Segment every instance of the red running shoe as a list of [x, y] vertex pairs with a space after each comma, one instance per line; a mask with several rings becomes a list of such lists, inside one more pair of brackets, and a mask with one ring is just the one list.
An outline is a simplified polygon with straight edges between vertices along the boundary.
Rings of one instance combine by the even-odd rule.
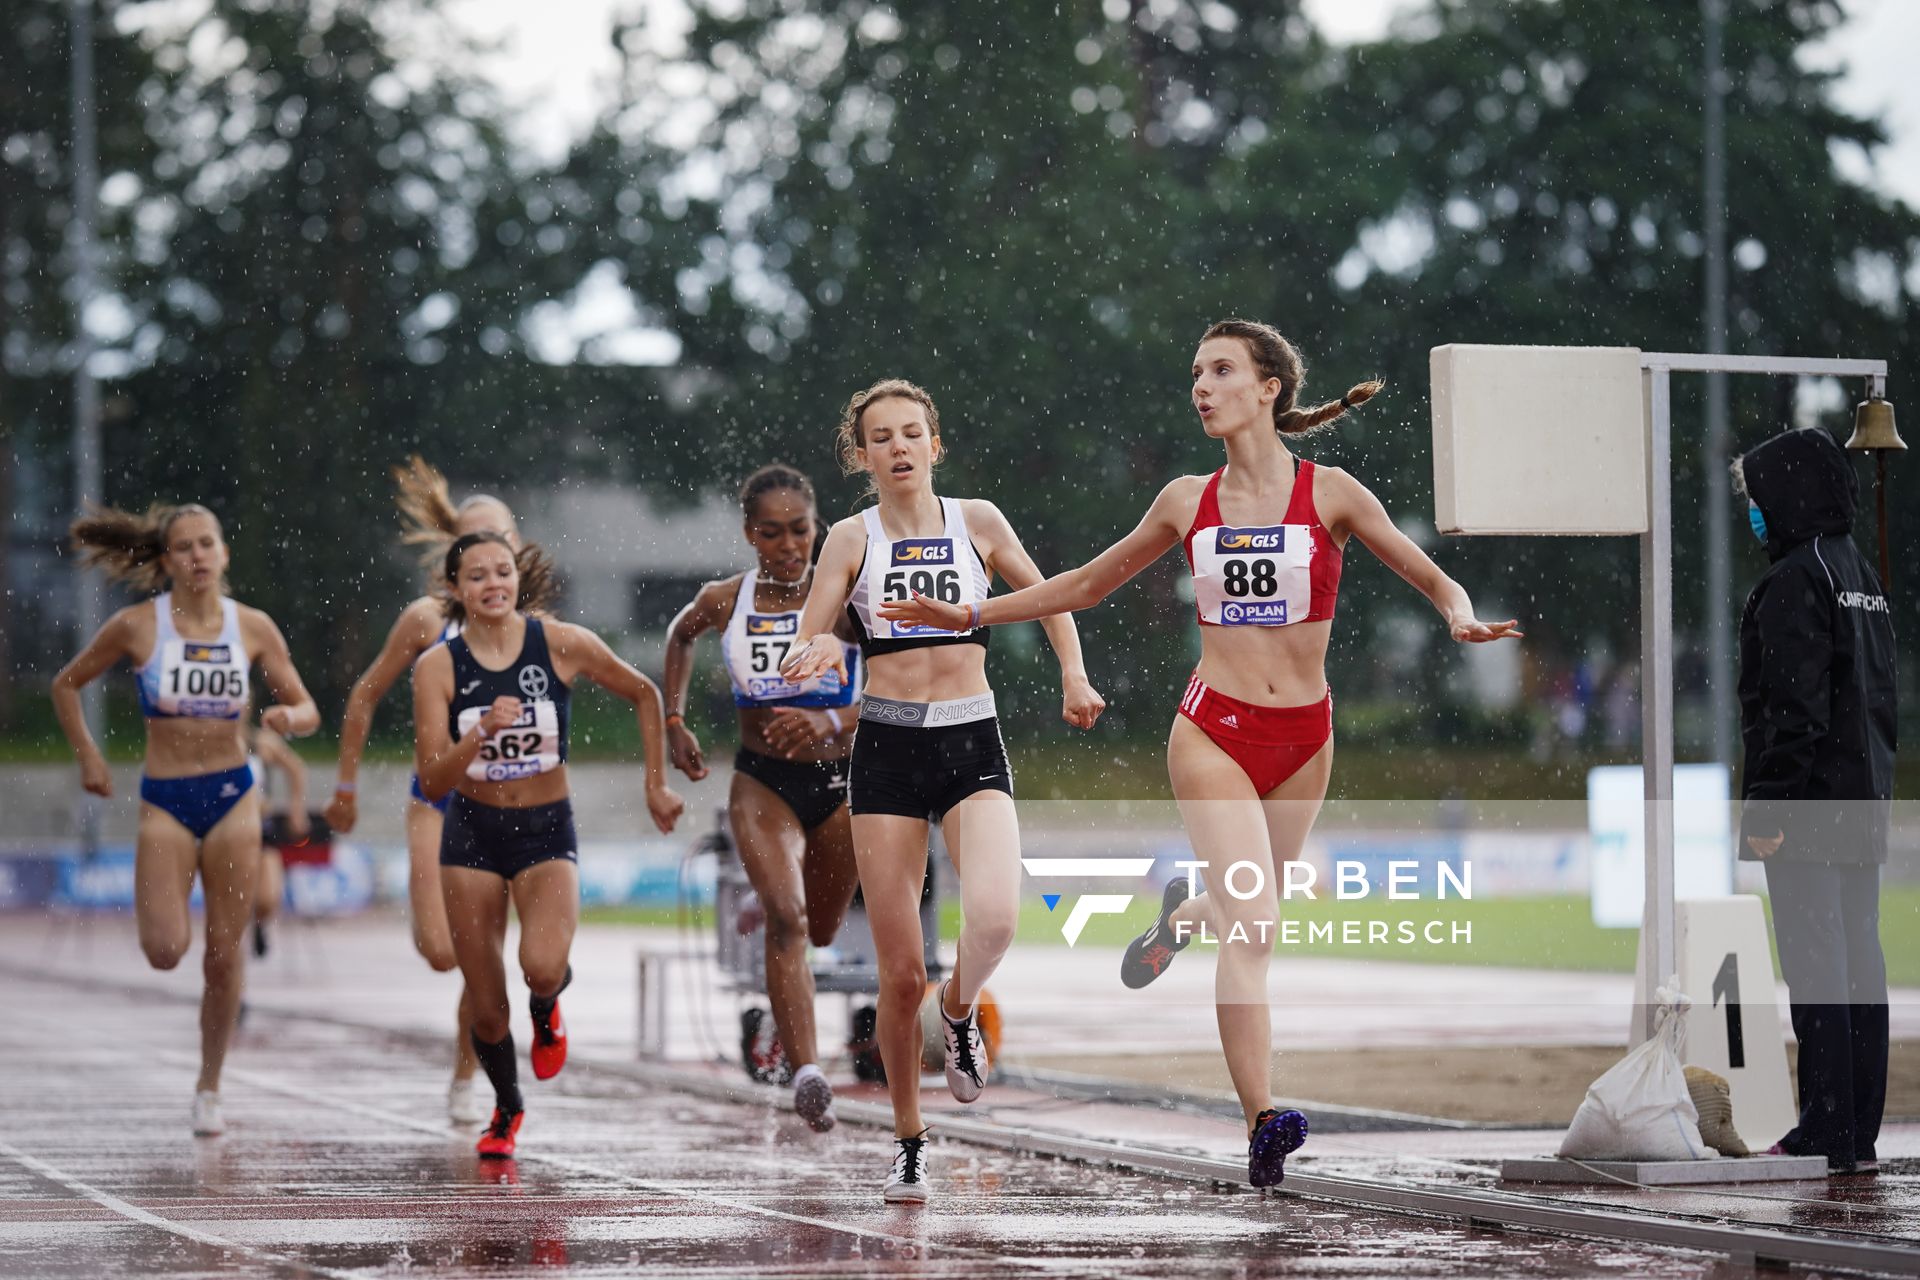
[[1176, 939], [1175, 930], [1170, 918], [1189, 896], [1189, 885], [1184, 876], [1178, 876], [1164, 888], [1162, 908], [1153, 925], [1129, 944], [1122, 958], [1121, 975], [1124, 986], [1133, 989], [1143, 988], [1162, 974], [1176, 955], [1190, 945], [1193, 935]]
[[567, 1056], [567, 1034], [557, 999], [544, 1022], [537, 1013], [533, 1015], [534, 1038], [530, 1051], [531, 1064], [535, 1077], [540, 1080], [550, 1079], [559, 1073], [565, 1064]]
[[476, 1148], [478, 1155], [484, 1158], [509, 1159], [514, 1158], [517, 1134], [524, 1117], [524, 1111], [507, 1113], [496, 1107], [488, 1126], [479, 1139]]

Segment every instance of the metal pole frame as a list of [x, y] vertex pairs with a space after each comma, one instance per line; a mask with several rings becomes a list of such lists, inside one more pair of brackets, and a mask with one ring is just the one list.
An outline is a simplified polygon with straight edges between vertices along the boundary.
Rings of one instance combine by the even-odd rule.
[[1677, 972], [1674, 849], [1673, 775], [1672, 452], [1671, 375], [1677, 372], [1829, 377], [1866, 380], [1871, 398], [1884, 398], [1888, 368], [1886, 361], [1642, 352], [1641, 361], [1649, 437], [1648, 466], [1648, 529], [1641, 537], [1641, 671], [1645, 845], [1642, 955], [1646, 963], [1648, 1002], [1638, 1010], [1639, 1037], [1652, 1035], [1655, 1006], [1650, 993]]
[[[1707, 501], [1704, 512], [1705, 556], [1703, 630], [1709, 672], [1712, 760], [1730, 766], [1732, 762], [1733, 689], [1723, 675], [1732, 669], [1730, 607], [1731, 555], [1729, 479], [1726, 468], [1730, 433], [1727, 374], [1717, 371], [1707, 375], [1706, 430], [1701, 450]], [[1727, 0], [1701, 0], [1704, 40], [1703, 238], [1705, 271], [1704, 342], [1708, 352], [1719, 356], [1727, 351], [1727, 246], [1724, 37]]]
[[[72, 219], [69, 230], [73, 324], [73, 406], [72, 439], [74, 509], [76, 517], [102, 498], [101, 393], [91, 365], [98, 345], [90, 329], [88, 310], [99, 294], [99, 267], [96, 235], [98, 175], [94, 51], [94, 0], [70, 0], [71, 60]], [[74, 576], [77, 631], [76, 648], [85, 644], [104, 622], [105, 598], [100, 576], [75, 565]], [[82, 853], [90, 858], [99, 848], [100, 800], [84, 793], [78, 798], [77, 824]], [[81, 691], [83, 714], [89, 730], [105, 749], [104, 685], [96, 681]]]

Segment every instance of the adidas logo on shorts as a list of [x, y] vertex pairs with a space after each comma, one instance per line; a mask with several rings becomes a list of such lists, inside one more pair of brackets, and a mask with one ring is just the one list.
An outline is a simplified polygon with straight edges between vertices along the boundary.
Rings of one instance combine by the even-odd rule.
[[1219, 723], [1230, 728], [1238, 728], [1237, 715], [1231, 713], [1221, 717]]

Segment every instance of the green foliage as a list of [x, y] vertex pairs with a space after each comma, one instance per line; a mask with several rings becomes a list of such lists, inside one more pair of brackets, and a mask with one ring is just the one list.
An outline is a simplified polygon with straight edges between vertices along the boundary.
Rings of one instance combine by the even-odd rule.
[[[1207, 321], [1232, 312], [1274, 320], [1322, 371], [1310, 394], [1330, 395], [1374, 371], [1390, 379], [1388, 396], [1303, 450], [1356, 472], [1398, 513], [1420, 519], [1431, 499], [1424, 390], [1427, 347], [1443, 341], [1618, 343], [1686, 350], [1700, 346], [1700, 18], [1693, 8], [1639, 0], [1611, 9], [1513, 0], [1447, 0], [1388, 40], [1340, 52], [1326, 47], [1291, 5], [910, 5], [698, 2], [687, 45], [668, 59], [706, 112], [679, 153], [703, 178], [678, 184], [703, 243], [675, 284], [688, 359], [719, 374], [701, 433], [737, 471], [777, 455], [823, 470], [835, 411], [849, 392], [884, 374], [917, 378], [941, 399], [951, 455], [938, 482], [945, 491], [992, 496], [1050, 569], [1079, 562], [1122, 533], [1171, 475], [1218, 466], [1218, 452], [1186, 418], [1182, 381], [1192, 343]], [[1879, 125], [1844, 114], [1796, 55], [1840, 20], [1833, 3], [1751, 0], [1734, 5], [1728, 41], [1735, 350], [1911, 354], [1912, 289], [1868, 298], [1871, 284], [1909, 272], [1920, 224], [1913, 211], [1839, 178], [1833, 152], [1880, 145]], [[1638, 607], [1636, 547], [1628, 540], [1487, 539], [1435, 546], [1436, 558], [1490, 607], [1528, 620], [1530, 651], [1553, 663], [1602, 645], [1631, 653]], [[1080, 621], [1119, 717], [1155, 725], [1191, 657], [1168, 561]], [[1354, 556], [1330, 672], [1340, 690], [1414, 699], [1424, 712], [1455, 700], [1456, 657], [1437, 635], [1413, 667], [1383, 665], [1368, 638], [1392, 614], [1425, 608], [1392, 573]], [[585, 148], [612, 174], [628, 163], [662, 168], [646, 95], [668, 77], [642, 28], [628, 32], [630, 110]], [[1695, 386], [1677, 391], [1678, 617], [1688, 631], [1700, 610]], [[1785, 423], [1784, 383], [1735, 383], [1736, 439], [1751, 444]], [[1760, 569], [1756, 550], [1736, 551], [1737, 582]]]
[[[199, 498], [223, 513], [235, 548], [235, 592], [276, 614], [324, 704], [333, 707], [414, 585], [387, 514], [385, 467], [418, 448], [460, 480], [496, 488], [611, 476], [686, 501], [779, 457], [813, 472], [830, 516], [852, 509], [859, 484], [833, 477], [830, 431], [848, 394], [882, 375], [912, 376], [940, 399], [949, 450], [939, 487], [999, 502], [1047, 571], [1078, 563], [1127, 530], [1168, 478], [1220, 465], [1185, 403], [1190, 348], [1207, 322], [1233, 312], [1275, 321], [1307, 354], [1315, 398], [1379, 372], [1388, 394], [1301, 450], [1352, 471], [1416, 526], [1430, 509], [1425, 351], [1439, 341], [1612, 342], [1685, 349], [1700, 345], [1700, 38], [1695, 7], [1637, 0], [1600, 8], [1545, 0], [1435, 0], [1375, 45], [1329, 47], [1289, 0], [876, 5], [869, 0], [692, 0], [684, 33], [653, 16], [612, 32], [626, 62], [616, 103], [562, 163], [535, 170], [508, 153], [498, 104], [459, 71], [463, 54], [431, 0], [213, 0], [197, 10], [106, 5], [100, 44], [104, 168], [124, 196], [105, 222], [114, 285], [134, 318], [107, 428], [111, 500]], [[1843, 113], [1798, 54], [1841, 19], [1832, 0], [1734, 0], [1728, 34], [1733, 347], [1743, 352], [1874, 353], [1913, 366], [1917, 215], [1840, 177], [1834, 156], [1881, 145], [1879, 124]], [[0, 54], [0, 227], [9, 251], [0, 329], [11, 385], [0, 415], [31, 413], [37, 449], [55, 454], [67, 407], [50, 353], [64, 334], [57, 250], [66, 215], [64, 17], [55, 0], [0, 0], [14, 38]], [[1494, 539], [1435, 544], [1433, 554], [1489, 608], [1526, 619], [1535, 666], [1634, 643], [1638, 566], [1631, 541]], [[1424, 604], [1371, 556], [1351, 555], [1329, 674], [1349, 705], [1401, 700], [1429, 739], [1463, 672]], [[1157, 739], [1195, 652], [1171, 556], [1080, 621], [1117, 735]], [[672, 369], [633, 368], [602, 342], [548, 352], [527, 336], [586, 279], [611, 279], [682, 349]], [[1055, 733], [1057, 684], [1044, 648], [1009, 637], [994, 659], [1016, 734]], [[1677, 394], [1677, 609], [1683, 634], [1699, 613], [1693, 386]], [[1784, 422], [1779, 383], [1735, 381], [1736, 439], [1750, 444]], [[1910, 467], [1895, 467], [1895, 545], [1920, 537]], [[1526, 725], [1459, 720], [1440, 740], [1509, 743]], [[1415, 725], [1354, 723], [1354, 739], [1405, 742]], [[1407, 624], [1425, 645], [1392, 657], [1386, 629]], [[1761, 567], [1751, 547], [1736, 552], [1736, 583]]]
[[[166, 279], [149, 321], [160, 335], [154, 362], [130, 384], [132, 415], [111, 434], [109, 496], [120, 502], [199, 499], [221, 513], [234, 551], [235, 592], [278, 618], [310, 678], [330, 694], [341, 689], [408, 591], [403, 560], [392, 554], [393, 525], [373, 515], [386, 509], [386, 467], [415, 448], [443, 458], [465, 433], [442, 434], [435, 412], [465, 377], [499, 378], [498, 362], [481, 362], [486, 279], [473, 268], [481, 210], [505, 175], [503, 150], [477, 91], [447, 76], [425, 82], [402, 66], [370, 3], [220, 2], [161, 48], [161, 72], [145, 89], [150, 129], [166, 142], [151, 200], [176, 220], [154, 264]], [[222, 75], [180, 48], [217, 47]]]

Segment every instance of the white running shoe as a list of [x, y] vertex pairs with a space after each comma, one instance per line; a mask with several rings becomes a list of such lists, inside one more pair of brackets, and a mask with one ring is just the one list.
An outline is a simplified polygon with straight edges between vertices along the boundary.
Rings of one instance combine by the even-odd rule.
[[945, 1037], [945, 1073], [952, 1095], [961, 1103], [971, 1103], [981, 1095], [989, 1070], [988, 1058], [978, 1024], [977, 1008], [970, 1009], [965, 1019], [956, 1021], [944, 1014], [946, 987], [943, 983], [938, 1000], [938, 1008], [944, 1027]]
[[219, 1093], [212, 1091], [198, 1091], [195, 1096], [192, 1108], [192, 1131], [195, 1136], [217, 1136], [224, 1133], [225, 1125]]
[[837, 1122], [832, 1107], [834, 1097], [830, 1084], [816, 1064], [808, 1064], [800, 1069], [795, 1078], [794, 1095], [794, 1109], [814, 1131], [824, 1133], [834, 1128]]
[[462, 1079], [456, 1078], [450, 1084], [447, 1103], [449, 1121], [460, 1126], [485, 1122], [490, 1117], [490, 1108], [479, 1098], [474, 1076]]
[[884, 1191], [884, 1202], [922, 1204], [928, 1200], [927, 1175], [927, 1130], [922, 1130], [920, 1134], [911, 1138], [895, 1138], [896, 1148], [890, 1175]]

